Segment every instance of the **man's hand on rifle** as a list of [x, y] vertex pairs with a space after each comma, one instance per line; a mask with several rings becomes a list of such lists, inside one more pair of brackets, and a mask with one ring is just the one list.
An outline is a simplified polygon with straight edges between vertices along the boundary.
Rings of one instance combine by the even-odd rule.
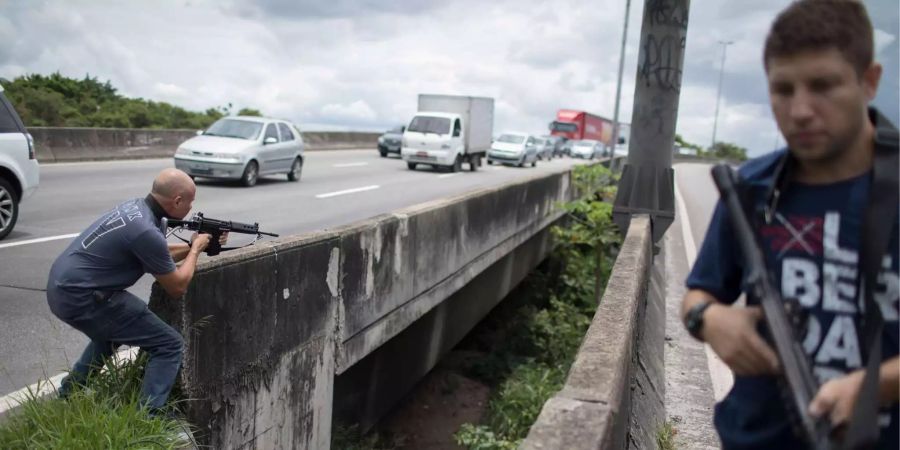
[[809, 407], [809, 414], [815, 417], [829, 416], [832, 426], [837, 426], [847, 423], [853, 412], [854, 407], [865, 372], [860, 369], [849, 374], [831, 380], [822, 385]]
[[191, 239], [190, 250], [193, 253], [197, 256], [204, 251], [209, 244], [210, 239], [210, 235], [205, 233], [194, 233]]
[[757, 323], [762, 317], [762, 313], [759, 307], [731, 307], [721, 304], [714, 304], [706, 310], [702, 332], [702, 337], [736, 375], [751, 376], [777, 374], [780, 370], [777, 355], [758, 333], [756, 327]]

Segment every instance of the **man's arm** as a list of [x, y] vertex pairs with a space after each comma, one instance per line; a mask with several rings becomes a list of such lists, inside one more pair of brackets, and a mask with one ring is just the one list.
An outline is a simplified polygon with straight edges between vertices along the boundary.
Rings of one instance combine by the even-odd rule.
[[731, 307], [718, 301], [712, 294], [699, 289], [691, 289], [686, 294], [682, 303], [681, 315], [683, 319], [691, 308], [702, 303], [713, 303], [703, 312], [703, 325], [699, 333], [702, 340], [708, 343], [719, 357], [738, 375], [751, 376], [777, 373], [779, 364], [776, 353], [762, 338], [756, 330], [756, 324], [763, 317], [759, 307]]
[[205, 249], [209, 242], [210, 236], [207, 234], [199, 234], [192, 240], [192, 244], [183, 260], [183, 263], [172, 272], [160, 275], [153, 275], [162, 286], [170, 297], [178, 298], [184, 295], [193, 276], [199, 254]]
[[168, 248], [173, 260], [177, 263], [181, 261], [187, 257], [189, 252], [191, 248], [189, 244], [183, 243], [168, 243]]

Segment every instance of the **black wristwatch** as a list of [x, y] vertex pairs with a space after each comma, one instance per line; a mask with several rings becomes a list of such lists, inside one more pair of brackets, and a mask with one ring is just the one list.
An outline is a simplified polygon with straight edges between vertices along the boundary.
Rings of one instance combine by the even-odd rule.
[[703, 314], [707, 308], [715, 302], [709, 301], [695, 305], [691, 308], [684, 318], [684, 324], [688, 332], [697, 340], [703, 340], [699, 333], [703, 327]]

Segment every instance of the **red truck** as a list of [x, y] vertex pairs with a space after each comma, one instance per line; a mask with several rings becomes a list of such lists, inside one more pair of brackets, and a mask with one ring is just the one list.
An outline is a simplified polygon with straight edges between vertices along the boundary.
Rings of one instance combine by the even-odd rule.
[[570, 140], [578, 140], [587, 139], [600, 141], [608, 146], [612, 146], [612, 140], [614, 125], [612, 120], [583, 111], [569, 110], [563, 109], [558, 111], [556, 120], [550, 123], [551, 135], [564, 137]]

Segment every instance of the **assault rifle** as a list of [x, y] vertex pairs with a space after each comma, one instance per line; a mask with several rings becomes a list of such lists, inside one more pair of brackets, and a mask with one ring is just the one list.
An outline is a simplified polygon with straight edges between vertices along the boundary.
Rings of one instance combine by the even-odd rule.
[[773, 345], [779, 359], [783, 374], [782, 393], [794, 411], [795, 430], [799, 432], [814, 449], [834, 449], [840, 446], [831, 438], [831, 425], [827, 417], [816, 419], [808, 414], [808, 408], [820, 386], [815, 377], [808, 357], [795, 334], [795, 327], [801, 324], [799, 303], [795, 299], [786, 302], [773, 282], [772, 276], [766, 267], [764, 257], [744, 210], [736, 188], [737, 176], [731, 167], [720, 164], [712, 168], [712, 175], [728, 212], [745, 261], [747, 295], [758, 300], [763, 310], [768, 339]]
[[226, 232], [256, 235], [256, 239], [248, 245], [250, 245], [264, 235], [278, 238], [278, 234], [260, 231], [258, 223], [249, 224], [231, 221], [227, 221], [204, 217], [203, 213], [197, 212], [190, 220], [182, 220], [162, 218], [161, 228], [164, 234], [167, 234], [169, 228], [178, 229], [185, 229], [201, 233], [205, 233], [210, 235], [210, 240], [205, 252], [210, 256], [218, 255], [222, 251], [231, 250], [242, 247], [234, 247], [222, 248], [220, 241], [220, 237]]

